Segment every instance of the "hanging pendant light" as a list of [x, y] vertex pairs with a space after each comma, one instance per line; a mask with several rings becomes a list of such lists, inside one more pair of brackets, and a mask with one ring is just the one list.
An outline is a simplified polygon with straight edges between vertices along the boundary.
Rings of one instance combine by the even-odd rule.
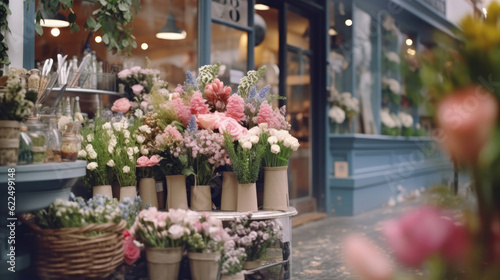
[[41, 10], [43, 19], [40, 20], [40, 25], [43, 27], [48, 27], [57, 28], [68, 27], [70, 24], [67, 20], [65, 16], [59, 12], [55, 14], [51, 14], [43, 10]]
[[182, 29], [178, 27], [177, 27], [175, 18], [174, 14], [170, 12], [167, 17], [166, 24], [156, 33], [156, 37], [160, 39], [171, 40], [181, 40], [186, 38], [187, 32]]

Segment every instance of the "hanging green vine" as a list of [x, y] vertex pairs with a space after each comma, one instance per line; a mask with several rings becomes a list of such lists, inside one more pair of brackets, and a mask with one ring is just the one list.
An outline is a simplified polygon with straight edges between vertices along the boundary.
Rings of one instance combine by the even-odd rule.
[[9, 61], [7, 50], [8, 52], [8, 47], [6, 43], [6, 32], [10, 32], [10, 30], [8, 26], [7, 16], [11, 14], [11, 12], [9, 8], [9, 0], [2, 0], [0, 3], [0, 64], [2, 64], [9, 65], [10, 63], [10, 59]]
[[[86, 0], [100, 6], [92, 12], [93, 17], [88, 18], [84, 26], [87, 29], [93, 32], [102, 31], [102, 35], [103, 43], [114, 53], [124, 51], [128, 56], [131, 52], [132, 48], [136, 48], [137, 44], [135, 38], [132, 34], [132, 28], [134, 16], [141, 9], [140, 0]], [[55, 14], [60, 11], [70, 10], [68, 18], [71, 32], [79, 31], [80, 27], [76, 23], [77, 16], [72, 9], [73, 4], [73, 0], [40, 0], [41, 9], [51, 14]], [[40, 22], [44, 18], [40, 9], [36, 13], [36, 20], [35, 29], [38, 34], [42, 36], [43, 32]]]

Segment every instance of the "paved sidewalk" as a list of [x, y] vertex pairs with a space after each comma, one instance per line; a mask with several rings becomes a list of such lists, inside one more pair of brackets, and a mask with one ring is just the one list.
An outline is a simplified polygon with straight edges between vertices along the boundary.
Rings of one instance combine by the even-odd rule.
[[[292, 247], [293, 251], [292, 264], [292, 279], [323, 280], [342, 280], [359, 279], [349, 272], [343, 260], [341, 243], [347, 235], [353, 233], [363, 234], [381, 247], [388, 254], [381, 232], [381, 223], [386, 220], [398, 217], [407, 210], [423, 203], [424, 198], [420, 197], [419, 198], [404, 202], [392, 207], [384, 207], [352, 217], [332, 217], [322, 220], [306, 224], [293, 229], [293, 243]], [[422, 275], [420, 272], [416, 271], [415, 275]]]

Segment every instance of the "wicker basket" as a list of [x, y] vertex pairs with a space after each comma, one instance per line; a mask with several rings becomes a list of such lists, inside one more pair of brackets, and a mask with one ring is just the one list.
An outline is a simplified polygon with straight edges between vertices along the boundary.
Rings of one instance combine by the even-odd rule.
[[[35, 263], [37, 274], [42, 279], [100, 279], [105, 278], [111, 274], [122, 262], [124, 257], [123, 252], [123, 238], [122, 233], [126, 226], [126, 221], [122, 220], [119, 224], [110, 223], [102, 224], [93, 224], [79, 228], [43, 229], [30, 222], [26, 223], [35, 231], [37, 240]], [[89, 233], [94, 231], [104, 232], [102, 235], [94, 236], [85, 236]]]

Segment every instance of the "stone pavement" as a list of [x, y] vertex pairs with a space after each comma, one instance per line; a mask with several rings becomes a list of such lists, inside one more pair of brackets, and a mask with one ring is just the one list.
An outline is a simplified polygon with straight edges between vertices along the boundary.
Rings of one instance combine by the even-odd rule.
[[[344, 280], [359, 279], [349, 272], [343, 260], [342, 251], [342, 242], [347, 235], [353, 233], [358, 233], [367, 237], [373, 241], [388, 254], [382, 235], [382, 222], [400, 216], [406, 210], [421, 204], [424, 202], [424, 198], [420, 197], [419, 198], [403, 202], [393, 207], [384, 207], [352, 217], [331, 217], [303, 225], [293, 229], [292, 258], [292, 279], [323, 280]], [[415, 276], [422, 275], [420, 271], [415, 271]]]

